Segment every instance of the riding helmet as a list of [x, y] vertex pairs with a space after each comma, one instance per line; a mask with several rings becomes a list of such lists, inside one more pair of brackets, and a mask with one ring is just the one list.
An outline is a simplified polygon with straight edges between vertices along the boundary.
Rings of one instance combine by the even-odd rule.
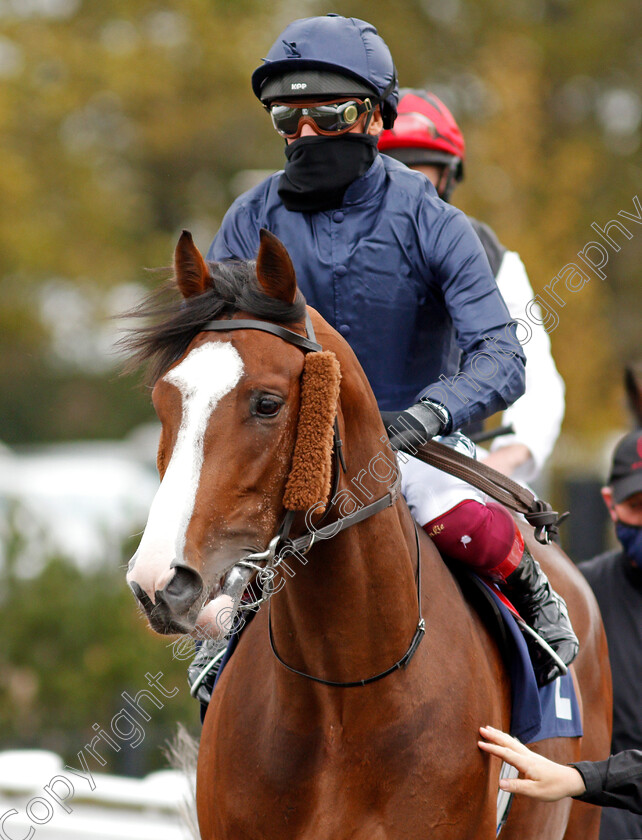
[[380, 103], [384, 127], [391, 129], [397, 113], [398, 91], [396, 72], [390, 51], [374, 26], [360, 19], [329, 15], [295, 20], [285, 28], [272, 46], [264, 62], [252, 75], [252, 87], [256, 96], [266, 105], [272, 100], [286, 97], [319, 96], [371, 96]]
[[420, 90], [402, 89], [398, 107], [398, 115], [393, 129], [383, 130], [378, 143], [379, 150], [399, 160], [409, 166], [429, 164], [446, 165], [452, 169], [454, 181], [461, 181], [464, 173], [465, 143], [462, 133], [450, 111], [440, 99], [432, 93]]

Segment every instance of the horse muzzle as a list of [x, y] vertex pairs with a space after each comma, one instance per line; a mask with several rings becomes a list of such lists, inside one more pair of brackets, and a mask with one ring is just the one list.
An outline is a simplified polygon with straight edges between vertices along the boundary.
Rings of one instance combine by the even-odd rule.
[[[154, 592], [154, 601], [140, 583], [135, 580], [132, 561], [127, 578], [131, 589], [146, 615], [153, 630], [161, 634], [188, 633], [200, 638], [220, 638], [229, 632], [234, 622], [242, 597], [250, 579], [258, 568], [254, 562], [241, 561], [233, 565], [206, 594], [203, 580], [199, 572], [175, 561], [172, 565], [173, 574], [164, 587]], [[262, 560], [272, 551], [271, 546], [268, 550], [248, 556]]]
[[154, 591], [154, 602], [133, 576], [128, 575], [130, 587], [143, 610], [146, 614], [152, 629], [159, 633], [166, 634], [192, 632], [202, 605], [204, 584], [199, 572], [189, 567], [177, 563], [173, 565], [173, 574], [163, 589]]

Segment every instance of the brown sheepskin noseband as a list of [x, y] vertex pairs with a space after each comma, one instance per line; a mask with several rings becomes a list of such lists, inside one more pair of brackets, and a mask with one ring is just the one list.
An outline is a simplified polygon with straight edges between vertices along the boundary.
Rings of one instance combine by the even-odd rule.
[[331, 481], [333, 436], [333, 425], [337, 410], [341, 376], [339, 362], [332, 351], [310, 352], [306, 357], [302, 375], [299, 419], [291, 469], [284, 496], [284, 508], [291, 510], [306, 510], [319, 503], [327, 504]]

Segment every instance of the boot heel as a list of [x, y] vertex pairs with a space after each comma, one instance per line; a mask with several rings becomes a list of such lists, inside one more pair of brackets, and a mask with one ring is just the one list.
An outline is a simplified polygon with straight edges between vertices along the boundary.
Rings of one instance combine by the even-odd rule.
[[565, 602], [552, 588], [547, 577], [526, 547], [518, 566], [506, 579], [504, 585], [506, 592], [520, 613], [526, 625], [524, 629], [539, 685], [545, 685], [567, 672], [568, 668], [579, 652], [579, 642], [571, 624]]

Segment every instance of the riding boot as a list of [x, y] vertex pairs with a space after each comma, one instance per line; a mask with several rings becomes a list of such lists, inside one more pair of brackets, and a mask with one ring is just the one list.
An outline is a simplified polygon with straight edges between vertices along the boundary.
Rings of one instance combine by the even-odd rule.
[[227, 646], [209, 640], [200, 644], [194, 658], [188, 667], [187, 679], [190, 689], [190, 694], [200, 701], [203, 706], [207, 706], [210, 701], [216, 678]]
[[[188, 667], [187, 677], [190, 688], [190, 694], [200, 701], [203, 711], [209, 705], [216, 680], [226, 654], [227, 654], [226, 662], [229, 660], [242, 634], [257, 614], [255, 610], [249, 610], [230, 637], [223, 639], [209, 639], [198, 643], [196, 655]], [[256, 600], [257, 594], [250, 583], [248, 590], [248, 601]]]
[[[522, 557], [515, 570], [505, 577], [503, 587], [524, 620], [553, 650], [567, 666], [578, 655], [579, 643], [571, 625], [565, 601], [553, 590], [547, 577], [525, 546]], [[541, 645], [526, 635], [538, 683], [541, 687], [551, 682], [563, 673], [559, 664], [554, 661]]]

